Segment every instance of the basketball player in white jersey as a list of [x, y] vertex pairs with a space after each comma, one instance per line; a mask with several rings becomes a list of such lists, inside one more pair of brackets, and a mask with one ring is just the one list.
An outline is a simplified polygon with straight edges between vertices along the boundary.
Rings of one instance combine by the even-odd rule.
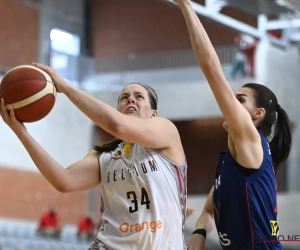
[[5, 108], [4, 100], [1, 100], [1, 117], [15, 133], [23, 144], [40, 171], [45, 177], [58, 191], [69, 192], [89, 189], [101, 184], [103, 210], [102, 217], [103, 222], [98, 234], [97, 239], [91, 249], [112, 250], [181, 250], [186, 249], [183, 233], [186, 211], [186, 160], [178, 131], [173, 123], [163, 117], [157, 117], [157, 96], [154, 90], [149, 87], [138, 84], [130, 84], [125, 87], [118, 98], [118, 106], [117, 110], [66, 82], [56, 71], [47, 66], [39, 64], [33, 64], [49, 74], [54, 81], [57, 91], [64, 94], [86, 115], [96, 124], [111, 134], [118, 138], [107, 145], [97, 146], [83, 159], [65, 168], [53, 159], [30, 135], [24, 126], [15, 119], [13, 109], [10, 107], [10, 116]]

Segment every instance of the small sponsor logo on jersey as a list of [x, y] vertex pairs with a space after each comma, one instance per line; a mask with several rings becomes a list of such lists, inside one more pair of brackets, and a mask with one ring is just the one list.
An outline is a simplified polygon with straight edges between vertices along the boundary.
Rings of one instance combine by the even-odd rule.
[[221, 176], [220, 174], [216, 180], [215, 178], [215, 185], [214, 186], [215, 190], [217, 190], [221, 184]]
[[111, 158], [112, 161], [112, 159], [115, 160], [121, 159], [121, 153], [122, 155], [121, 150], [117, 150]]
[[271, 155], [271, 152], [270, 147], [268, 141], [267, 143], [268, 151], [269, 155]]
[[227, 238], [227, 234], [224, 233], [223, 235], [220, 231], [219, 233], [219, 240], [221, 245], [225, 246], [229, 246], [231, 243], [231, 241]]
[[278, 238], [279, 234], [279, 230], [278, 221], [276, 220], [272, 220], [270, 221], [271, 227], [271, 235], [273, 236], [277, 236]]
[[137, 223], [131, 224], [127, 222], [123, 222], [119, 227], [119, 231], [122, 233], [134, 232], [138, 232], [146, 230], [148, 230], [153, 233], [162, 228], [162, 223], [159, 219], [158, 221], [145, 221], [141, 223]]

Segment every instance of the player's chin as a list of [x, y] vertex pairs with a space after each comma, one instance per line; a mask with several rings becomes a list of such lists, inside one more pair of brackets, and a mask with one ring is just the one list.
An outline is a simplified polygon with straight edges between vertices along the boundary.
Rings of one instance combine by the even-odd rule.
[[139, 114], [136, 112], [127, 112], [123, 113], [123, 114], [136, 117], [139, 117]]

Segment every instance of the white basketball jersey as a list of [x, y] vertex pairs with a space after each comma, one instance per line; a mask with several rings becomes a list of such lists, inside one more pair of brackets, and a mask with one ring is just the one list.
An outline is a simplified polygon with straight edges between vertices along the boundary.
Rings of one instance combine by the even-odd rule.
[[98, 233], [98, 238], [101, 242], [98, 248], [105, 250], [181, 250], [186, 249], [183, 231], [186, 211], [186, 174], [187, 166], [178, 166], [167, 159], [161, 154], [154, 150], [135, 144], [132, 148], [130, 156], [126, 156], [123, 150], [123, 143], [120, 143], [115, 151], [107, 153], [102, 153], [100, 157], [102, 202], [102, 208], [103, 212], [102, 216], [103, 224]]

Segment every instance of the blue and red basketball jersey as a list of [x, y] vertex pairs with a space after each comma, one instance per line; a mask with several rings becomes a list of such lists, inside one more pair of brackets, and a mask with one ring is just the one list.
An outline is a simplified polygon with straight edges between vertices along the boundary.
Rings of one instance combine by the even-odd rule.
[[261, 167], [250, 174], [246, 174], [241, 170], [245, 169], [236, 162], [232, 156], [229, 150], [221, 154], [219, 159], [214, 186], [213, 201], [214, 217], [219, 239], [223, 249], [242, 250], [276, 250], [283, 249], [281, 243], [277, 241], [279, 233], [279, 229], [277, 221], [277, 193], [276, 195], [277, 184], [272, 162], [272, 158], [267, 139], [259, 132], [261, 138], [264, 154], [264, 158]]

